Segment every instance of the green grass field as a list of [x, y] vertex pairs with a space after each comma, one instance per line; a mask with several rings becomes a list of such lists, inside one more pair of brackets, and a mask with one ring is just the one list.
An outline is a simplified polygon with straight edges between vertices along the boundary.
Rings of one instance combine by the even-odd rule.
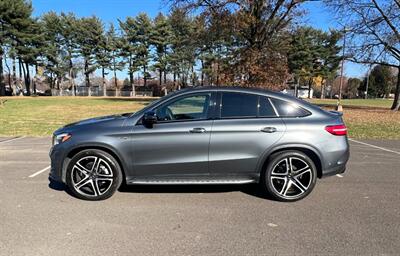
[[[345, 99], [341, 101], [341, 102], [344, 107], [349, 106], [368, 107], [385, 108], [389, 108], [393, 105], [393, 100], [389, 99]], [[321, 105], [325, 105], [336, 106], [337, 104], [337, 99], [314, 99], [308, 100], [307, 98], [307, 101], [309, 101], [314, 104]]]
[[150, 101], [145, 99], [113, 98], [96, 98], [78, 97], [74, 98], [70, 97], [26, 97], [22, 98], [16, 97], [13, 98], [9, 97], [2, 108], [0, 105], [0, 135], [5, 136], [46, 136], [51, 135], [54, 130], [66, 124], [83, 119], [93, 117], [112, 114], [134, 112], [144, 107]]
[[[0, 100], [7, 100], [4, 105], [0, 105], [0, 136], [50, 136], [54, 130], [66, 124], [83, 119], [98, 116], [121, 113], [133, 112], [142, 108], [153, 99], [135, 98], [137, 99], [125, 98], [119, 98], [57, 97], [7, 97]], [[389, 110], [391, 104], [391, 100], [344, 100], [344, 119], [349, 129], [349, 137], [358, 138], [400, 139], [400, 112], [393, 112]], [[312, 100], [312, 102], [319, 104], [336, 104], [336, 100]], [[374, 107], [371, 109], [358, 109], [346, 108], [346, 106], [355, 106]]]

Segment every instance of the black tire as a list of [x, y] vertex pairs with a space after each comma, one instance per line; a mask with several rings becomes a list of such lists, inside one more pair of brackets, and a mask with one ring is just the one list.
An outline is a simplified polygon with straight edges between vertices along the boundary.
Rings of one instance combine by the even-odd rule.
[[[317, 170], [315, 164], [307, 155], [302, 152], [293, 150], [288, 150], [275, 153], [269, 157], [268, 163], [261, 176], [261, 182], [265, 190], [275, 199], [279, 201], [292, 202], [302, 199], [309, 195], [315, 186], [317, 178]], [[287, 164], [289, 160], [291, 164]], [[289, 167], [293, 165], [293, 169]]]
[[[66, 179], [68, 187], [72, 194], [76, 197], [85, 200], [95, 201], [107, 199], [107, 198], [111, 197], [120, 186], [122, 182], [122, 172], [118, 162], [113, 156], [101, 150], [93, 149], [87, 149], [75, 154], [72, 158], [67, 168]], [[93, 169], [94, 163], [98, 163], [96, 168]]]

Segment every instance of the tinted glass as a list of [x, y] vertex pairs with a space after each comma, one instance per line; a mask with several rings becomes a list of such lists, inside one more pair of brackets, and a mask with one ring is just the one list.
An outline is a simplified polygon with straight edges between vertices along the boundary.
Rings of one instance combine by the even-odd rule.
[[167, 104], [160, 107], [155, 110], [157, 117], [160, 121], [181, 120], [190, 120], [203, 119], [207, 118], [207, 116], [211, 94], [200, 94], [198, 95], [194, 95], [182, 98], [175, 101], [171, 103], [167, 103]]
[[272, 98], [271, 99], [271, 100], [275, 107], [279, 115], [283, 117], [301, 117], [309, 115], [311, 113], [306, 110], [292, 103], [285, 101]]
[[224, 92], [222, 96], [221, 118], [248, 117], [256, 117], [257, 115], [258, 96], [256, 95], [240, 93]]
[[276, 117], [276, 114], [268, 98], [267, 97], [263, 97], [261, 96], [259, 100], [259, 116], [262, 117]]

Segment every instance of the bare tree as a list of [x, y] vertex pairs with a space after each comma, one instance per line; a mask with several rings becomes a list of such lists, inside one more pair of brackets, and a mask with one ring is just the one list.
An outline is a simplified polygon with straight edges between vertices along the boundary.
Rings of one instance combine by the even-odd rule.
[[[349, 52], [349, 59], [357, 63], [373, 64], [377, 64], [395, 67], [400, 71], [400, 0], [394, 0], [382, 1], [374, 0], [326, 0], [327, 4], [336, 11], [338, 19], [342, 22], [345, 27], [349, 28], [350, 41]], [[391, 109], [396, 110], [400, 110], [400, 72], [398, 72], [397, 82], [395, 92], [395, 98]]]
[[[217, 73], [221, 72], [225, 74], [225, 80], [231, 83], [244, 85], [272, 87], [276, 89], [281, 84], [285, 82], [287, 75], [287, 63], [285, 50], [288, 39], [285, 35], [288, 30], [295, 19], [301, 15], [300, 5], [304, 2], [312, 0], [196, 0], [170, 0], [173, 6], [182, 10], [200, 12], [210, 20], [214, 17], [221, 17], [225, 16], [232, 33], [229, 38], [234, 38], [230, 44], [225, 44], [228, 51], [225, 55], [226, 65], [217, 65]], [[217, 31], [223, 31], [224, 22], [218, 22], [214, 24], [220, 27]]]

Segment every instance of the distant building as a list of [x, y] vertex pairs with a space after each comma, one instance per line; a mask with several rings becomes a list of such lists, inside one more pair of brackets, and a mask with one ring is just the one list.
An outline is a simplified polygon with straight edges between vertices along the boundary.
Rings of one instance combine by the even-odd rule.
[[[308, 98], [309, 92], [309, 91], [308, 87], [304, 86], [299, 86], [297, 89], [297, 96], [300, 98]], [[293, 96], [295, 96], [295, 89], [292, 85], [290, 89], [285, 89], [282, 91], [280, 92]], [[315, 90], [311, 89], [310, 94], [310, 98], [313, 98], [313, 95], [314, 91]]]

